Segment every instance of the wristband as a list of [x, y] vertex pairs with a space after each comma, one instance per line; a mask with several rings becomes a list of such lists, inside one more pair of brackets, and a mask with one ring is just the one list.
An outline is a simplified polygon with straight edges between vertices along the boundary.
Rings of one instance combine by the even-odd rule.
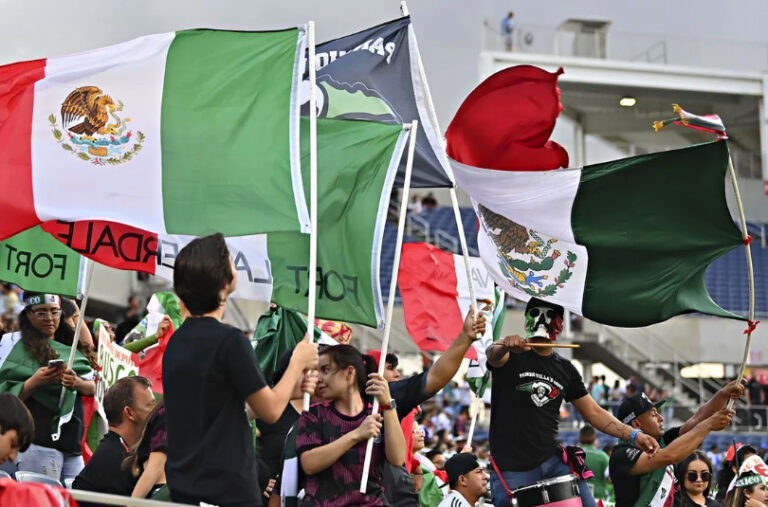
[[635, 444], [635, 440], [638, 433], [641, 433], [641, 430], [637, 429], [634, 429], [631, 433], [629, 440], [633, 445]]

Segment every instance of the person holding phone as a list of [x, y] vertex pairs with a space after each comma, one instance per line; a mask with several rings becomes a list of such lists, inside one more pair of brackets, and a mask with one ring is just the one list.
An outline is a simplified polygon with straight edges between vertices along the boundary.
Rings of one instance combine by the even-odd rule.
[[[25, 402], [33, 417], [35, 430], [30, 448], [18, 456], [19, 470], [37, 472], [62, 481], [68, 478], [74, 478], [84, 466], [81, 445], [84, 429], [82, 403], [78, 404], [79, 395], [92, 396], [95, 392], [95, 374], [90, 362], [78, 351], [70, 368], [65, 364], [71, 351], [69, 347], [54, 340], [56, 332], [61, 323], [61, 299], [59, 295], [26, 293], [25, 298], [26, 306], [19, 316], [20, 331], [4, 335], [0, 341], [0, 391], [10, 392]], [[65, 387], [63, 403], [59, 404], [62, 391]]]

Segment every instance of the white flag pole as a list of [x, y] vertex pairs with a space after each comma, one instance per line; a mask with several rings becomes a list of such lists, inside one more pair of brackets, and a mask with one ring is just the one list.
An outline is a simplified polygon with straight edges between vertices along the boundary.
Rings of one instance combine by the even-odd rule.
[[[316, 96], [315, 27], [314, 21], [308, 21], [308, 60], [310, 95], [309, 106], [310, 128], [310, 219], [311, 223], [309, 261], [308, 298], [307, 329], [306, 341], [313, 341], [316, 310], [317, 242], [317, 224], [318, 220], [317, 197], [317, 123]], [[309, 411], [310, 397], [309, 393], [303, 393], [303, 411]]]
[[474, 433], [478, 416], [480, 405], [482, 402], [482, 397], [476, 396], [474, 404], [474, 409], [469, 430], [467, 434], [467, 445], [472, 446], [472, 440]]
[[[88, 267], [86, 276], [85, 289], [82, 302], [80, 309], [80, 314], [76, 324], [74, 337], [73, 339], [67, 364], [67, 368], [71, 368], [73, 363], [79, 342], [80, 334], [85, 316], [86, 308], [89, 296], [90, 286], [92, 278], [95, 262], [91, 261], [87, 261]], [[67, 387], [62, 386], [59, 403], [59, 408], [63, 404]]]
[[[414, 120], [410, 127], [410, 136], [400, 208], [393, 268], [386, 314], [386, 319], [381, 347], [381, 353], [378, 368], [378, 374], [383, 376], [385, 368], [386, 358], [391, 330], [397, 283], [407, 208], [412, 170], [418, 126], [418, 121]], [[372, 450], [374, 439], [370, 438], [367, 443], [363, 470], [360, 487], [360, 493], [366, 494], [367, 485], [371, 462]], [[372, 414], [377, 414], [379, 410], [379, 400], [374, 399], [372, 410]]]
[[[754, 273], [750, 246], [751, 238], [748, 233], [746, 221], [743, 206], [731, 157], [729, 152], [728, 166], [739, 212], [742, 230], [742, 235], [745, 245], [745, 252], [748, 271], [749, 293], [749, 299], [748, 328], [745, 332], [747, 336], [743, 358], [737, 378], [738, 382], [743, 378], [751, 347], [752, 335], [757, 323], [755, 320], [755, 290]], [[734, 406], [735, 399], [730, 399], [727, 405], [728, 410]]]
[[[463, 254], [464, 261], [473, 309], [476, 313], [476, 296], [475, 285], [472, 276], [471, 267], [465, 233], [459, 207], [454, 182], [454, 186], [449, 189], [450, 196], [459, 237], [460, 244]], [[420, 79], [423, 84], [424, 92], [424, 100], [429, 116], [431, 122], [436, 130], [441, 133], [436, 113], [428, 84], [421, 57], [417, 50], [417, 60]], [[403, 16], [408, 16], [409, 12], [406, 1], [401, 1], [401, 12]], [[452, 181], [454, 179], [452, 173], [449, 174]]]

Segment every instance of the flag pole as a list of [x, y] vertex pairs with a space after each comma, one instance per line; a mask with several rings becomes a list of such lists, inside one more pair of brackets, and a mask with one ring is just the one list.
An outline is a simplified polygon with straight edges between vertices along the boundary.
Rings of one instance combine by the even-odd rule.
[[[314, 334], [314, 325], [316, 312], [317, 272], [317, 214], [317, 122], [316, 97], [315, 26], [314, 21], [308, 21], [308, 60], [310, 93], [309, 102], [309, 113], [310, 123], [309, 127], [310, 139], [310, 219], [311, 223], [310, 238], [309, 264], [308, 268], [309, 274], [308, 284], [309, 288], [308, 297], [307, 330], [306, 341], [312, 341]], [[308, 411], [310, 403], [310, 393], [303, 393], [303, 411]]]
[[[455, 188], [455, 180], [454, 186], [449, 189], [449, 192], [454, 213], [460, 244], [462, 250], [467, 279], [469, 284], [470, 296], [472, 302], [477, 301], [474, 280], [473, 282], [467, 243]], [[424, 87], [424, 100], [426, 108], [429, 114], [429, 118], [435, 129], [441, 133], [437, 117], [422, 60], [417, 48], [417, 60], [419, 75]], [[408, 16], [409, 12], [406, 1], [402, 0], [400, 5], [402, 16]], [[476, 313], [476, 307], [473, 302], [472, 308]], [[449, 173], [451, 180], [454, 180], [452, 173]], [[450, 168], [446, 168], [449, 172]]]
[[[80, 314], [76, 324], [74, 337], [71, 345], [70, 352], [67, 364], [67, 369], [72, 367], [79, 342], [80, 334], [85, 316], [86, 308], [89, 296], [90, 288], [95, 262], [93, 261], [86, 261], [88, 265], [85, 288], [82, 304], [80, 308]], [[66, 392], [66, 387], [62, 386], [59, 403], [59, 407], [62, 407]]]
[[[729, 150], [728, 166], [731, 180], [734, 191], [740, 218], [742, 233], [742, 237], [744, 241], [749, 285], [749, 299], [748, 328], [745, 332], [747, 335], [744, 354], [737, 378], [738, 382], [743, 378], [751, 347], [752, 335], [756, 327], [755, 316], [755, 291], [754, 274], [751, 250], [751, 238], [748, 233], [746, 220], [737, 180], [731, 156]], [[729, 409], [733, 407], [736, 399], [730, 399], [727, 405]]]
[[[474, 412], [472, 416], [470, 427], [467, 436], [467, 445], [471, 446], [474, 433], [479, 412], [480, 405], [482, 402], [482, 396], [476, 396], [474, 404]], [[481, 393], [484, 392], [485, 386], [485, 381], [481, 386], [479, 390]]]
[[[387, 353], [391, 331], [397, 283], [405, 223], [412, 170], [418, 126], [418, 121], [414, 120], [410, 126], [410, 135], [403, 189], [400, 206], [395, 253], [386, 314], [386, 319], [381, 347], [381, 353], [378, 368], [378, 374], [383, 376], [385, 368], [385, 358]], [[360, 487], [360, 493], [366, 494], [367, 485], [371, 462], [372, 450], [374, 439], [370, 438], [367, 443], [363, 470]], [[372, 414], [377, 414], [379, 410], [379, 401], [374, 398], [372, 410]]]

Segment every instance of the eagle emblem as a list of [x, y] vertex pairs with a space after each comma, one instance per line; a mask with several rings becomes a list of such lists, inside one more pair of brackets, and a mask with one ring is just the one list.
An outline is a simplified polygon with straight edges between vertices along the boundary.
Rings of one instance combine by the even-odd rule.
[[552, 247], [558, 240], [554, 238], [544, 239], [540, 234], [488, 209], [479, 203], [478, 214], [483, 228], [495, 246], [500, 269], [512, 286], [532, 296], [552, 296], [571, 278], [577, 255], [571, 251], [566, 251], [564, 262], [565, 267], [555, 277], [552, 271], [556, 262], [562, 255], [561, 251]]
[[62, 148], [80, 159], [98, 165], [115, 165], [130, 161], [141, 149], [146, 136], [138, 130], [135, 135], [128, 127], [129, 118], [121, 118], [119, 114], [123, 111], [124, 105], [120, 100], [116, 101], [96, 86], [82, 86], [69, 93], [63, 101], [59, 114], [61, 125], [59, 125], [57, 115], [53, 113], [48, 117], [53, 136]]

